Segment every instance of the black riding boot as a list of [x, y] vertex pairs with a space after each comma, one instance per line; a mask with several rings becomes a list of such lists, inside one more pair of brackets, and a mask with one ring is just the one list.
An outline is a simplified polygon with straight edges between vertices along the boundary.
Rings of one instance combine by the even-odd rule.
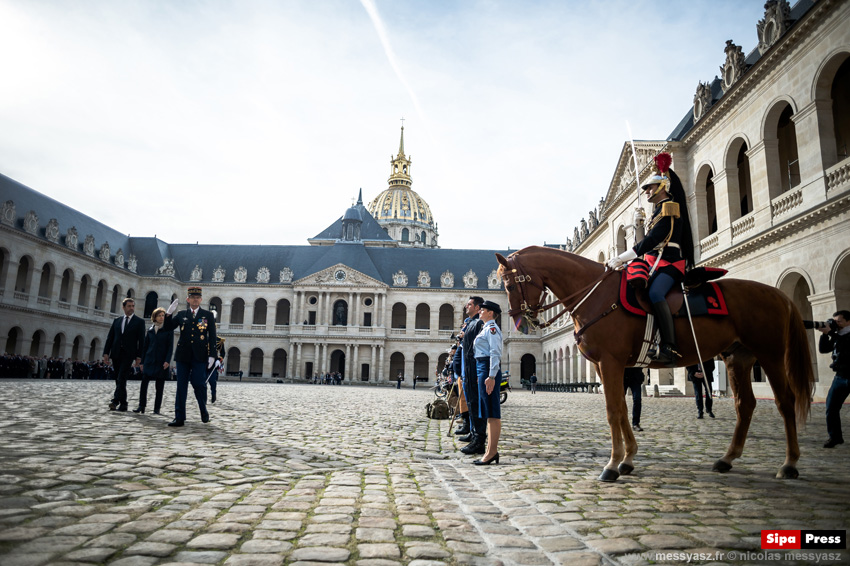
[[652, 304], [654, 314], [657, 320], [661, 338], [661, 347], [654, 353], [650, 354], [650, 358], [654, 361], [673, 368], [678, 360], [678, 354], [676, 351], [676, 342], [675, 329], [672, 314], [666, 301], [660, 301]]

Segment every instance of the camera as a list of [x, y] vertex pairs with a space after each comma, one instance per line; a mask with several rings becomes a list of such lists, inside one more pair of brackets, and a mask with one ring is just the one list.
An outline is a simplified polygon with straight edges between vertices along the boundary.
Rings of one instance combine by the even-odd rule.
[[805, 320], [803, 321], [805, 329], [813, 329], [820, 330], [828, 327], [832, 331], [838, 331], [839, 329], [837, 322], [831, 318], [825, 321], [811, 321]]

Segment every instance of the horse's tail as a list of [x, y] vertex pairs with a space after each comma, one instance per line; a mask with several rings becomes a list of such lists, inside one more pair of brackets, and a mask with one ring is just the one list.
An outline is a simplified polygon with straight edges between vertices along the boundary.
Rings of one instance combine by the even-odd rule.
[[802, 426], [809, 416], [815, 384], [815, 378], [812, 368], [812, 364], [807, 335], [804, 327], [802, 318], [798, 310], [792, 303], [788, 301], [790, 309], [790, 324], [786, 335], [785, 354], [785, 367], [790, 387], [795, 395], [795, 406], [796, 418], [798, 425]]

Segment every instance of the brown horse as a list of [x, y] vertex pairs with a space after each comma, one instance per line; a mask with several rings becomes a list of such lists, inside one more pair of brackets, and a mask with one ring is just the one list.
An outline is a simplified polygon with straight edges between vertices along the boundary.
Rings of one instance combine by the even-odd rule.
[[[578, 346], [584, 356], [593, 363], [602, 380], [612, 443], [611, 457], [598, 479], [610, 482], [633, 471], [637, 444], [629, 422], [623, 387], [624, 368], [636, 364], [644, 335], [646, 320], [617, 307], [621, 274], [607, 269], [601, 264], [574, 254], [549, 248], [531, 246], [505, 257], [496, 254], [511, 309], [509, 313], [518, 329], [527, 325], [539, 326], [538, 315], [546, 308], [555, 308], [552, 304], [544, 305], [545, 291], [550, 291], [560, 300], [553, 304], [570, 314], [580, 339]], [[784, 420], [786, 439], [786, 458], [776, 478], [798, 478], [796, 466], [800, 454], [797, 436], [797, 423], [804, 423], [810, 411], [814, 382], [808, 343], [799, 311], [781, 291], [761, 283], [725, 278], [717, 283], [725, 296], [729, 316], [697, 316], [693, 321], [701, 356], [706, 359], [722, 353], [735, 398], [737, 420], [731, 443], [725, 455], [714, 463], [713, 470], [720, 472], [730, 471], [733, 460], [741, 456], [755, 406], [750, 377], [752, 366], [757, 359], [765, 372], [775, 395], [775, 402]], [[698, 356], [687, 318], [675, 318], [681, 367], [698, 363]]]

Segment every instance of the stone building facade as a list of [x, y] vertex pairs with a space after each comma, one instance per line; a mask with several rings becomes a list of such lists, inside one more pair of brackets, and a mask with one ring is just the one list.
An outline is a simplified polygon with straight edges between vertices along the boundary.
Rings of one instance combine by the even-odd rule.
[[[683, 181], [688, 201], [698, 264], [729, 269], [729, 277], [758, 281], [781, 289], [792, 298], [806, 319], [826, 320], [837, 310], [850, 308], [850, 46], [850, 2], [801, 0], [792, 7], [784, 0], [772, 0], [766, 3], [764, 18], [756, 25], [758, 44], [747, 56], [731, 41], [726, 42], [721, 76], [706, 82], [699, 82], [692, 107], [666, 140], [635, 142], [635, 152], [625, 143], [597, 217], [603, 218], [593, 230], [575, 229], [576, 237], [561, 247], [602, 262], [632, 246], [643, 234], [643, 221], [651, 212], [650, 204], [638, 201], [635, 168], [640, 179], [648, 178], [653, 156], [662, 150], [673, 154], [673, 168]], [[572, 335], [573, 327], [569, 320], [543, 334], [541, 368], [544, 380], [558, 382], [593, 379], [593, 368], [579, 356]], [[815, 333], [809, 333], [817, 379], [816, 398], [823, 400], [832, 380], [828, 356], [817, 354]], [[676, 386], [681, 392], [691, 391], [683, 370], [652, 372], [652, 383]], [[758, 397], [772, 397], [772, 390], [756, 371], [754, 389]]]
[[[266, 378], [303, 379], [318, 373], [341, 371], [347, 380], [378, 384], [391, 382], [401, 373], [409, 385], [415, 376], [432, 381], [436, 369], [443, 367], [452, 335], [462, 325], [464, 304], [472, 294], [505, 304], [494, 253], [501, 250], [450, 250], [437, 247], [437, 232], [427, 204], [412, 190], [409, 163], [404, 153], [402, 140], [388, 187], [374, 202], [391, 193], [404, 192], [395, 210], [377, 220], [363, 204], [362, 196], [333, 223], [302, 246], [189, 245], [167, 243], [158, 239], [130, 237], [0, 174], [0, 191], [4, 201], [0, 223], [0, 332], [7, 353], [92, 360], [100, 358], [111, 319], [121, 313], [121, 300], [128, 295], [136, 299], [136, 313], [147, 318], [156, 307], [165, 307], [176, 298], [185, 299], [189, 286], [200, 285], [204, 290], [204, 305], [217, 313], [219, 334], [226, 339], [226, 372]], [[506, 346], [504, 368], [517, 375], [534, 371], [539, 340], [519, 336]], [[401, 223], [415, 234], [412, 241], [396, 240], [399, 217], [414, 211]]]

